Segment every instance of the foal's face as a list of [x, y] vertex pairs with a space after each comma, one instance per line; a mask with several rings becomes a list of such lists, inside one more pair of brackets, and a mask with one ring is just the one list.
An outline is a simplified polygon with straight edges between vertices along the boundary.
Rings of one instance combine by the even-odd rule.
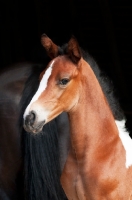
[[59, 56], [51, 61], [48, 66], [47, 69], [40, 74], [40, 84], [38, 89], [36, 93], [27, 107], [24, 114], [24, 128], [29, 132], [37, 133], [41, 131], [44, 125], [45, 124], [53, 119], [57, 116], [64, 111], [68, 112], [69, 111], [77, 104], [79, 97], [79, 79], [80, 79], [78, 67], [66, 56]]

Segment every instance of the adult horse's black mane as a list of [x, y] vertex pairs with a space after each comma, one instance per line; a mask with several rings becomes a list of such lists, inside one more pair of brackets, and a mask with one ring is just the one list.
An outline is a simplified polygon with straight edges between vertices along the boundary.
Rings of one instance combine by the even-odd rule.
[[39, 76], [44, 67], [43, 65], [35, 65], [31, 67], [33, 67], [32, 72], [26, 82], [21, 101], [20, 102], [20, 108], [21, 112], [20, 117], [20, 130], [22, 130], [23, 147], [24, 165], [25, 182], [24, 183], [25, 187], [26, 195], [25, 194], [27, 200], [31, 199], [32, 200], [40, 199], [51, 200], [51, 199], [55, 200], [59, 200], [65, 199], [65, 194], [64, 196], [63, 190], [60, 189], [61, 187], [59, 179], [60, 177], [60, 167], [58, 141], [58, 132], [55, 120], [45, 126], [44, 127], [41, 133], [37, 135], [33, 135], [24, 131], [22, 127], [23, 119], [23, 114], [26, 107], [29, 103], [32, 97], [36, 91], [38, 87], [39, 83]]
[[[89, 63], [89, 64], [93, 70], [97, 78], [104, 93], [107, 99], [113, 114], [115, 119], [120, 121], [120, 120], [124, 119], [124, 115], [123, 111], [120, 106], [119, 102], [116, 96], [115, 96], [113, 83], [110, 80], [105, 74], [105, 73], [101, 71], [101, 70], [98, 66], [96, 62], [90, 54], [82, 49], [83, 48], [80, 48], [82, 56], [87, 63]], [[59, 55], [63, 55], [67, 54], [67, 44], [66, 44], [61, 47], [59, 47]]]

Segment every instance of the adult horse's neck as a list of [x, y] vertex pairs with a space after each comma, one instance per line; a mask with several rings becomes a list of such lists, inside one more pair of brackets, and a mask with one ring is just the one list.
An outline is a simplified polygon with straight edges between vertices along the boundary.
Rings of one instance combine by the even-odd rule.
[[79, 100], [77, 104], [71, 109], [69, 113], [69, 117], [71, 132], [71, 139], [72, 147], [75, 151], [76, 156], [77, 160], [79, 160], [85, 157], [85, 156], [89, 154], [87, 153], [92, 151], [95, 155], [97, 152], [97, 155], [103, 157], [112, 152], [112, 149], [114, 149], [114, 143], [117, 143], [119, 137], [117, 128], [115, 124], [114, 118], [104, 95], [98, 81], [89, 65], [83, 60], [83, 66], [80, 67], [81, 75], [80, 79], [81, 79]]

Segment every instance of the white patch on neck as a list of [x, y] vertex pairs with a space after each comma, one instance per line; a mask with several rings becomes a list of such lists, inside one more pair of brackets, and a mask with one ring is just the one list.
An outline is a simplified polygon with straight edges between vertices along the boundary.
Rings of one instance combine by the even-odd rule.
[[126, 168], [129, 168], [132, 164], [132, 140], [125, 128], [125, 120], [121, 120], [123, 121], [115, 121], [119, 131], [119, 136], [121, 140], [125, 150], [126, 150]]
[[54, 60], [53, 60], [49, 67], [45, 72], [45, 73], [42, 78], [39, 85], [38, 89], [36, 93], [33, 97], [26, 109], [24, 114], [23, 117], [24, 119], [29, 113], [31, 104], [37, 100], [42, 93], [46, 88], [47, 86], [48, 80], [52, 72], [53, 64], [54, 64]]

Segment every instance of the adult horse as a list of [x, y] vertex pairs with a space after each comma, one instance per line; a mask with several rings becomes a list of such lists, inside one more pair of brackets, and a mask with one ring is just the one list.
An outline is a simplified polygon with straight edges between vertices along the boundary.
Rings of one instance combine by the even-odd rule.
[[[67, 128], [64, 124], [63, 120], [65, 116], [59, 118], [51, 122], [48, 126], [44, 128], [41, 134], [37, 136], [35, 136], [25, 131], [22, 126], [23, 118], [23, 111], [34, 94], [37, 89], [39, 81], [38, 80], [39, 75], [45, 65], [37, 65], [29, 63], [18, 63], [0, 71], [0, 200], [25, 200], [23, 199], [32, 200], [59, 200], [66, 199], [59, 181], [60, 177], [60, 158], [59, 145], [63, 140], [62, 136], [58, 134], [60, 131], [64, 133], [65, 129], [62, 131], [61, 125], [66, 128]], [[61, 163], [63, 165], [64, 156], [61, 154], [62, 158]]]
[[75, 38], [73, 36], [66, 46], [62, 49], [56, 45], [46, 35], [42, 35], [42, 43], [49, 55], [52, 59], [47, 66], [46, 70], [43, 70], [40, 75], [40, 84], [38, 89], [26, 109], [24, 115], [24, 129], [35, 134], [41, 131], [45, 124], [49, 122], [65, 110], [68, 114], [70, 125], [70, 149], [61, 177], [61, 183], [66, 194], [69, 200], [94, 200], [104, 200], [106, 199], [113, 200], [117, 199], [132, 200], [132, 141], [124, 127], [125, 127], [125, 118], [118, 104], [111, 94], [109, 94], [110, 88], [108, 90], [107, 80], [102, 77], [98, 68], [93, 60], [89, 56], [81, 50]]

